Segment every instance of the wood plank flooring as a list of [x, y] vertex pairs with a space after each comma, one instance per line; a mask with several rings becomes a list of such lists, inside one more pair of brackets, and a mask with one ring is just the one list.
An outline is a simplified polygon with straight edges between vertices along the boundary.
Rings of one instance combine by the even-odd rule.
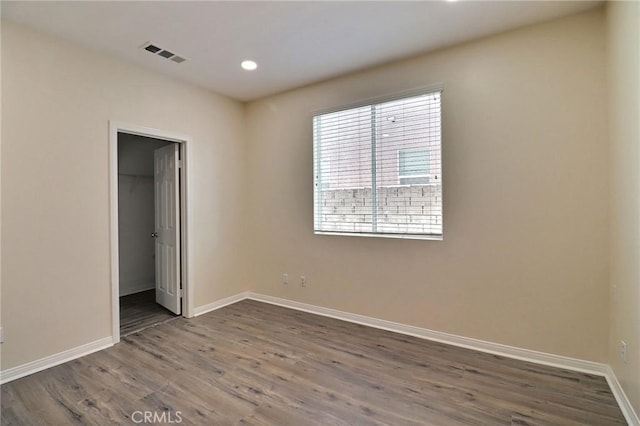
[[177, 318], [177, 316], [171, 312], [155, 302], [155, 291], [153, 289], [125, 296], [120, 298], [120, 332], [122, 337], [132, 333], [169, 320]]
[[132, 424], [146, 411], [155, 412], [156, 419], [171, 423], [203, 425], [528, 425], [625, 425], [623, 416], [603, 377], [558, 369], [454, 347], [253, 301], [246, 300], [193, 319], [180, 318], [127, 336], [116, 346], [1, 386], [1, 420], [3, 425]]

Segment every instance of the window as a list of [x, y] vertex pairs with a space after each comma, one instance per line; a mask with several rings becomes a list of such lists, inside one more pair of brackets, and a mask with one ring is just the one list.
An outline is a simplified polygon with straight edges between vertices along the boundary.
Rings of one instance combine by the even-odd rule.
[[442, 239], [441, 126], [441, 90], [433, 90], [404, 97], [316, 115], [313, 119], [314, 161], [314, 232], [321, 234], [383, 236], [409, 238]]

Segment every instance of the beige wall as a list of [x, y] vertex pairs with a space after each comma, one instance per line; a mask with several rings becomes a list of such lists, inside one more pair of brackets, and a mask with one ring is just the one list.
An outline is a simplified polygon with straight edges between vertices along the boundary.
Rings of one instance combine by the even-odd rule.
[[[640, 413], [640, 2], [610, 2], [607, 7], [609, 80], [610, 102], [609, 107], [611, 194], [611, 320], [609, 350], [609, 362], [637, 413]], [[620, 358], [619, 347], [621, 339], [628, 343], [628, 362], [624, 363]]]
[[[610, 362], [638, 408], [638, 303], [638, 264], [638, 212], [638, 129], [633, 127], [633, 95], [623, 91], [639, 68], [624, 58], [633, 38], [620, 28], [632, 25], [627, 11], [638, 4], [609, 6], [610, 42], [613, 83], [612, 111], [626, 112], [612, 119], [613, 147], [609, 164], [604, 12], [599, 10], [486, 39], [260, 100], [246, 107], [213, 93], [125, 64], [98, 53], [4, 22], [2, 30], [2, 272], [2, 320], [7, 341], [2, 346], [2, 370], [111, 335], [108, 193], [108, 119], [192, 135], [194, 262], [195, 307], [245, 290], [249, 290], [485, 340], [596, 361]], [[444, 84], [444, 154], [445, 241], [409, 241], [313, 235], [311, 116], [313, 111], [439, 82]], [[618, 288], [609, 325], [609, 177], [612, 185], [612, 276]], [[629, 340], [631, 363], [623, 365], [617, 361], [617, 340]], [[296, 280], [301, 273], [308, 277], [308, 288], [299, 288]], [[291, 274], [288, 287], [279, 283], [283, 272]]]
[[[600, 10], [512, 32], [260, 100], [247, 106], [248, 175], [252, 242], [252, 289], [266, 294], [514, 346], [597, 361], [606, 361], [609, 307], [608, 200], [604, 13]], [[444, 241], [415, 241], [313, 235], [311, 115], [313, 111], [439, 82], [444, 83], [443, 116]], [[308, 288], [300, 288], [296, 281], [302, 273], [308, 277]], [[280, 283], [282, 272], [291, 275], [288, 287]]]
[[190, 135], [193, 139], [191, 155], [193, 223], [192, 283], [195, 287], [195, 307], [236, 293], [243, 286], [242, 215], [245, 152], [242, 105], [208, 91], [148, 72], [87, 49], [58, 40], [9, 23], [2, 22], [2, 122], [2, 324], [5, 330], [5, 342], [2, 346], [2, 370], [111, 336], [111, 308], [109, 247], [108, 120], [115, 120]]
[[[0, 8], [0, 243], [2, 236], [2, 176], [1, 170], [2, 158], [2, 135], [1, 129], [3, 128], [2, 123], [2, 101], [1, 103], [2, 95], [2, 36], [1, 27], [2, 23], [1, 18], [1, 6]], [[2, 255], [1, 242], [0, 244], [0, 327], [3, 327], [2, 304]], [[0, 344], [0, 371], [2, 368], [2, 347]]]

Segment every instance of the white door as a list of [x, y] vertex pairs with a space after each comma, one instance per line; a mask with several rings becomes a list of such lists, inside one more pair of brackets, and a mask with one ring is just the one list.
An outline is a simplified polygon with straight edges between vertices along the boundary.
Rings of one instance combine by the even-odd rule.
[[176, 314], [181, 314], [180, 269], [180, 223], [179, 188], [179, 145], [175, 143], [154, 151], [155, 217], [155, 259], [156, 281], [156, 302]]

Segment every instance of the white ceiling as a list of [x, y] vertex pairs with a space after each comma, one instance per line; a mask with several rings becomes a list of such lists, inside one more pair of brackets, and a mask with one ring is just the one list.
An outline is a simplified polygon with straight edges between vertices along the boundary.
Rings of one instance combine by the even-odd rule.
[[[481, 1], [463, 0], [455, 2], [433, 1], [274, 2], [217, 1], [63, 2], [52, 1], [36, 2], [2, 1], [2, 18], [95, 48], [152, 70], [188, 81], [242, 101], [247, 101], [392, 61], [413, 56], [447, 46], [526, 25], [580, 12], [599, 5], [602, 1]], [[140, 46], [149, 41], [190, 60], [177, 64], [144, 51]], [[258, 71], [248, 72], [240, 69], [240, 61], [253, 58], [259, 65]]]

